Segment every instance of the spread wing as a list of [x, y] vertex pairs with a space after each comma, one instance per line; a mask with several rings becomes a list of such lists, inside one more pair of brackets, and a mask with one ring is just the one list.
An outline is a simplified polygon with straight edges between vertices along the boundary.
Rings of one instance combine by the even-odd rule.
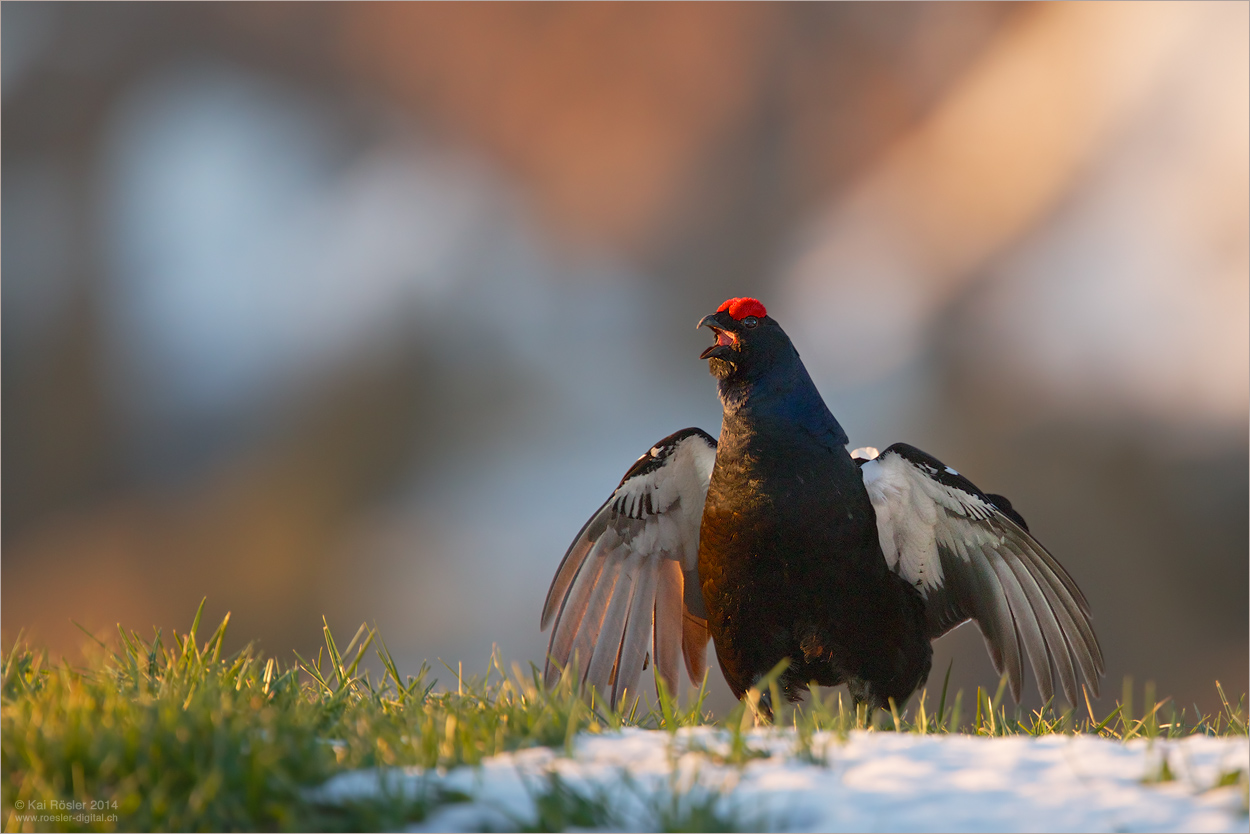
[[582, 680], [595, 687], [614, 707], [626, 691], [633, 692], [639, 675], [651, 658], [670, 691], [677, 692], [677, 653], [683, 654], [691, 681], [702, 678], [708, 634], [697, 563], [699, 533], [717, 442], [701, 429], [689, 428], [664, 438], [634, 463], [610, 497], [585, 524], [568, 549], [552, 583], [543, 608], [541, 624], [544, 631], [554, 620], [544, 677], [549, 686], [572, 660], [577, 663]]
[[1095, 694], [1105, 662], [1094, 634], [1087, 601], [1068, 573], [1028, 531], [1023, 518], [1000, 496], [984, 493], [953, 469], [915, 447], [899, 443], [859, 465], [875, 511], [882, 549], [890, 568], [917, 587], [925, 599], [930, 638], [936, 638], [971, 618], [979, 626], [997, 672], [1007, 671], [1013, 696], [1019, 701], [1023, 673], [1022, 656], [1028, 654], [1043, 700], [1053, 697], [1052, 662], [1068, 702], [1076, 704], [1076, 666]]

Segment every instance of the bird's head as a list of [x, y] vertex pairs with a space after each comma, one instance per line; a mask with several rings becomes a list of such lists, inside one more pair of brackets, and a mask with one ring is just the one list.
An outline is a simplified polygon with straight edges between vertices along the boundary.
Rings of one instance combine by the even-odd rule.
[[764, 417], [791, 422], [803, 427], [811, 435], [825, 439], [830, 448], [845, 446], [848, 441], [846, 434], [826, 406], [788, 336], [777, 322], [767, 315], [764, 305], [754, 298], [732, 298], [722, 304], [716, 312], [703, 318], [698, 325], [710, 327], [715, 336], [715, 343], [702, 352], [701, 357], [709, 360], [710, 371], [718, 381], [719, 395], [725, 410], [726, 422], [722, 431], [722, 441], [727, 437], [730, 415], [751, 414], [753, 419]]
[[783, 356], [794, 351], [790, 341], [776, 321], [769, 317], [763, 304], [755, 298], [731, 298], [723, 303], [716, 312], [703, 318], [698, 326], [711, 328], [716, 338], [716, 342], [701, 353], [700, 358], [709, 359], [709, 369], [714, 376], [723, 381], [732, 378], [751, 378]]

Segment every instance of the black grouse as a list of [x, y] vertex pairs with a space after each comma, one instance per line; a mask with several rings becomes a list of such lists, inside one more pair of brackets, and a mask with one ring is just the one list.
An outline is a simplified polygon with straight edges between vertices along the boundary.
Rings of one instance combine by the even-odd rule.
[[679, 652], [692, 682], [702, 678], [709, 635], [726, 680], [739, 699], [783, 658], [790, 661], [778, 684], [792, 702], [813, 682], [826, 687], [846, 683], [854, 699], [876, 708], [902, 702], [926, 681], [931, 667], [931, 641], [970, 619], [978, 624], [998, 673], [1007, 672], [1013, 696], [1019, 700], [1026, 653], [1045, 701], [1053, 697], [1052, 662], [1067, 702], [1076, 703], [1077, 667], [1096, 695], [1104, 664], [1085, 598], [1065, 569], [1031, 536], [1021, 515], [1003, 497], [983, 492], [952, 468], [907, 444], [849, 453], [847, 435], [826, 406], [787, 335], [757, 299], [735, 297], [699, 323], [712, 329], [717, 342], [702, 353], [718, 383], [724, 416], [719, 443], [697, 427], [665, 437], [634, 463], [610, 497], [585, 524], [566, 553], [544, 601], [542, 628], [553, 623], [545, 675], [550, 684], [571, 660], [579, 662], [581, 678], [616, 705], [652, 659], [662, 680], [676, 692]]

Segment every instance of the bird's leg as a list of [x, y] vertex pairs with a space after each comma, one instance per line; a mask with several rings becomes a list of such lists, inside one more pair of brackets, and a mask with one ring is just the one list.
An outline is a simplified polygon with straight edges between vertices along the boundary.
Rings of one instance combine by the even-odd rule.
[[[751, 715], [753, 726], [759, 726], [773, 723], [772, 697], [768, 689], [756, 685], [744, 692], [741, 698], [746, 712]], [[745, 712], [743, 716], [744, 728], [747, 719]]]
[[773, 709], [771, 693], [770, 689], [765, 689], [760, 694], [754, 710], [755, 713], [756, 725], [769, 724], [773, 724]]

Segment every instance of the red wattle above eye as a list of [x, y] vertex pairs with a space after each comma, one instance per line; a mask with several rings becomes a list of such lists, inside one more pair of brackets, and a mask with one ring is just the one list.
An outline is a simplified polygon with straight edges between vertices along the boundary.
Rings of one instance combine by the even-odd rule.
[[717, 312], [728, 311], [735, 320], [739, 321], [748, 316], [754, 316], [761, 319], [767, 315], [764, 305], [756, 299], [748, 297], [732, 298], [726, 301], [718, 308]]

